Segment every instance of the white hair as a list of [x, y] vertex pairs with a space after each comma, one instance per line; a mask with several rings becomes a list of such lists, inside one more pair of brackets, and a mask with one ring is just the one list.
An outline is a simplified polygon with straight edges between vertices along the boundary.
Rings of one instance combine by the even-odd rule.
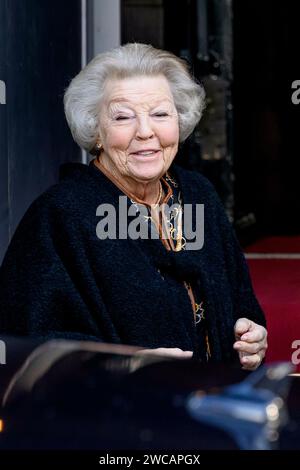
[[200, 119], [205, 105], [205, 93], [203, 88], [192, 76], [185, 61], [167, 51], [157, 49], [150, 45], [135, 43], [131, 43], [97, 55], [71, 82], [65, 93], [64, 98], [65, 115], [74, 139], [80, 147], [88, 151], [92, 151], [99, 136], [99, 114], [106, 80], [115, 78], [120, 79], [143, 75], [148, 76], [164, 75], [167, 80], [171, 90], [178, 115], [180, 142], [184, 141], [192, 132]]

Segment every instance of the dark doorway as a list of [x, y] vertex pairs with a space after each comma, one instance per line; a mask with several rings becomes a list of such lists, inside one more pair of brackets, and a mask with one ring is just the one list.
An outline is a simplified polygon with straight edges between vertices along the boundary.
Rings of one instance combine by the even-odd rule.
[[203, 81], [215, 113], [211, 113], [212, 107], [208, 108], [200, 127], [187, 142], [177, 160], [182, 165], [202, 172], [212, 181], [223, 201], [229, 215], [233, 215], [240, 238], [246, 241], [261, 235], [299, 234], [300, 230], [300, 186], [298, 182], [300, 171], [299, 138], [300, 106], [292, 103], [292, 83], [300, 77], [300, 65], [298, 57], [300, 3], [295, 0], [281, 2], [250, 0], [179, 0], [122, 0], [122, 42], [135, 41], [146, 42], [169, 50], [182, 57], [186, 58], [197, 78]]
[[300, 3], [292, 0], [283, 2], [243, 0], [234, 0], [234, 23], [234, 144], [235, 202], [236, 219], [241, 220], [252, 214], [252, 222], [256, 222], [256, 234], [273, 235], [300, 234], [300, 186], [299, 182], [300, 162], [299, 140], [300, 106], [292, 104], [292, 82], [300, 78], [300, 66], [298, 58]]
[[122, 0], [122, 43], [135, 41], [151, 44], [156, 47], [168, 50], [185, 59], [196, 79], [203, 82], [207, 95], [207, 108], [204, 117], [193, 133], [181, 147], [176, 158], [176, 163], [186, 168], [201, 172], [213, 183], [223, 202], [229, 216], [233, 218], [232, 152], [231, 143], [232, 121], [231, 105], [232, 55], [231, 35], [232, 31], [231, 16], [231, 1], [223, 0]]
[[70, 160], [80, 160], [80, 151], [73, 142], [64, 117], [63, 102], [64, 90], [73, 76], [81, 70], [81, 0], [53, 1], [27, 0], [23, 3], [18, 0], [0, 1], [0, 79], [6, 82], [6, 104], [0, 106], [0, 182], [1, 186], [0, 193], [0, 263], [7, 246], [8, 242], [25, 211], [34, 199], [48, 187], [57, 182], [60, 164]]

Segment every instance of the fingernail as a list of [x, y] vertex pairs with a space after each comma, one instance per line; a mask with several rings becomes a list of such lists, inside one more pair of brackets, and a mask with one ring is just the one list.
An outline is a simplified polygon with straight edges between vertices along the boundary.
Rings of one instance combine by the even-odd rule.
[[241, 339], [242, 340], [246, 340], [250, 337], [246, 334], [242, 336]]
[[243, 360], [242, 361], [244, 364], [249, 362], [247, 358], [245, 357], [241, 359]]

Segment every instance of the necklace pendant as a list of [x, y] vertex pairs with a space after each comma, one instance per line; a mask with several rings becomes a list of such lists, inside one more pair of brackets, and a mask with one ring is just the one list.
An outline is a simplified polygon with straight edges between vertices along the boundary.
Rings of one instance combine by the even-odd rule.
[[199, 303], [201, 304], [195, 303], [195, 324], [197, 324], [201, 322], [204, 318], [204, 313], [203, 302]]

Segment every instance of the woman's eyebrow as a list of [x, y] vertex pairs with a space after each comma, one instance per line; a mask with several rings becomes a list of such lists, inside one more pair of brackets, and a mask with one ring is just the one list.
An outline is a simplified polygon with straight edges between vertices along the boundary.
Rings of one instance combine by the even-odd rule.
[[125, 100], [120, 102], [121, 101], [114, 100], [109, 103], [107, 108], [109, 112], [121, 111], [122, 110], [127, 111], [131, 110], [132, 112], [132, 109], [131, 104], [126, 101], [125, 103]]
[[111, 99], [108, 103], [109, 105], [118, 103], [122, 103], [126, 102], [129, 103], [128, 99], [126, 98], [120, 97], [115, 98]]
[[152, 108], [155, 108], [162, 105], [171, 105], [173, 104], [171, 100], [167, 99], [163, 99], [165, 100], [160, 101], [155, 104], [153, 104]]
[[[112, 98], [108, 103], [108, 106], [111, 106], [112, 104], [125, 103], [131, 105], [132, 105], [136, 104], [128, 100], [128, 98], [122, 97]], [[165, 103], [172, 104], [172, 100], [169, 98], [166, 97], [161, 100], [161, 99], [154, 100], [151, 104], [152, 107], [158, 106]]]

